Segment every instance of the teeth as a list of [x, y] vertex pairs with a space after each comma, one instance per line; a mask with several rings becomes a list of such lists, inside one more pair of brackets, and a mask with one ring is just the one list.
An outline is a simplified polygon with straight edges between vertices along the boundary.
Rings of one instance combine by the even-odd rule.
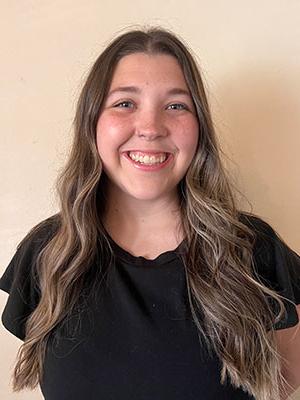
[[167, 157], [167, 155], [166, 153], [162, 153], [156, 156], [152, 155], [151, 156], [147, 155], [144, 156], [133, 152], [129, 152], [129, 157], [135, 161], [139, 162], [143, 164], [147, 164], [149, 165], [161, 163], [165, 161]]

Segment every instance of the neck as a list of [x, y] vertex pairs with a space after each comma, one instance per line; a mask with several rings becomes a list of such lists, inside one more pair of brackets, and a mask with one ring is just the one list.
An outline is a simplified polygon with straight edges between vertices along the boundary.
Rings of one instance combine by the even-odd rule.
[[116, 235], [124, 237], [133, 235], [138, 236], [142, 239], [149, 238], [154, 235], [163, 237], [167, 235], [175, 235], [178, 239], [179, 244], [183, 238], [181, 223], [181, 215], [178, 195], [175, 192], [158, 199], [152, 200], [141, 200], [133, 198], [111, 187], [107, 190], [106, 203], [106, 209], [102, 218], [104, 226], [108, 233], [116, 237]]

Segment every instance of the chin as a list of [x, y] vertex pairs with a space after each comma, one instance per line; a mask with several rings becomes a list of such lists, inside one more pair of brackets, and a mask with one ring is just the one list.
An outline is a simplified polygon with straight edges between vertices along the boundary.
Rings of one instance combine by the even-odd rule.
[[137, 188], [131, 188], [130, 190], [126, 190], [126, 195], [130, 198], [135, 199], [133, 200], [148, 201], [153, 201], [157, 200], [161, 198], [165, 198], [166, 196], [170, 196], [170, 192], [166, 191], [162, 191], [161, 188], [156, 188], [156, 191], [153, 187], [148, 189], [142, 188], [140, 190], [136, 187]]
[[164, 197], [163, 194], [164, 193], [154, 193], [140, 192], [138, 193], [128, 193], [129, 195], [130, 196], [136, 200], [143, 201], [154, 201]]

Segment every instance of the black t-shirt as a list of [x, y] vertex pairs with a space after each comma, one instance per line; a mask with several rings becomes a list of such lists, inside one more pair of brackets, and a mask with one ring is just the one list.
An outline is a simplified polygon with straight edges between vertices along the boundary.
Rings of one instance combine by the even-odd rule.
[[[41, 387], [45, 400], [97, 400], [101, 399], [110, 400], [231, 400], [254, 399], [240, 389], [234, 389], [228, 382], [225, 386], [220, 384], [221, 363], [214, 354], [209, 354], [204, 345], [200, 344], [196, 327], [192, 320], [188, 305], [185, 272], [180, 256], [183, 243], [175, 250], [165, 252], [153, 260], [133, 256], [119, 246], [110, 237], [110, 242], [115, 255], [115, 261], [111, 266], [105, 282], [93, 296], [82, 296], [84, 307], [53, 330], [48, 342], [44, 367], [44, 377]], [[34, 266], [36, 256], [53, 232], [53, 227], [42, 229], [19, 247], [0, 280], [0, 288], [10, 294], [1, 318], [4, 326], [17, 337], [24, 340], [24, 323], [38, 303], [40, 294], [36, 287], [37, 278]], [[257, 275], [265, 284], [296, 304], [300, 304], [300, 257], [281, 240], [267, 223], [256, 217], [243, 217], [244, 222], [252, 226], [258, 233], [254, 255]], [[295, 305], [286, 302], [287, 318], [276, 325], [276, 330], [293, 326], [299, 322]]]

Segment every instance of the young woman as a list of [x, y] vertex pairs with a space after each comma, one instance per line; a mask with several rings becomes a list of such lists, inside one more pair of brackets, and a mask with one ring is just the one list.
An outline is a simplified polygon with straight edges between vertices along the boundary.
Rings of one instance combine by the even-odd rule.
[[297, 384], [300, 375], [287, 347], [293, 345], [293, 354], [300, 358], [299, 333], [289, 344], [285, 341], [279, 346], [278, 331], [297, 326], [299, 322], [296, 305], [300, 303], [300, 259], [267, 223], [257, 216], [238, 210], [231, 186], [224, 170], [202, 81], [197, 65], [186, 46], [173, 34], [162, 28], [130, 31], [117, 37], [101, 54], [90, 71], [79, 98], [74, 123], [74, 141], [67, 165], [58, 180], [60, 211], [34, 227], [22, 241], [0, 281], [0, 288], [10, 293], [2, 318], [4, 326], [23, 341], [13, 375], [13, 390], [18, 391], [40, 385], [46, 400], [79, 399], [235, 400], [240, 399], [277, 400], [286, 398], [291, 383]]

